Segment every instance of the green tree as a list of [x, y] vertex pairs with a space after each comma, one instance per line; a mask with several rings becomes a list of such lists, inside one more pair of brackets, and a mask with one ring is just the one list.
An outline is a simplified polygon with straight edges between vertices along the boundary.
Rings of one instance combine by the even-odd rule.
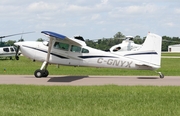
[[38, 38], [37, 41], [41, 42], [45, 41], [41, 38]]
[[114, 36], [114, 38], [120, 38], [118, 39], [122, 38], [125, 38], [125, 34], [124, 36], [121, 32], [117, 32]]
[[16, 41], [12, 40], [8, 40], [8, 41], [4, 43], [9, 46], [13, 46]]

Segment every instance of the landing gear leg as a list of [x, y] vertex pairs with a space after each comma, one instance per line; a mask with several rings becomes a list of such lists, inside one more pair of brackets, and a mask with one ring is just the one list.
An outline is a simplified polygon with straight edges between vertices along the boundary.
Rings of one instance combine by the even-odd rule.
[[38, 69], [34, 72], [34, 76], [37, 78], [46, 77], [50, 74], [49, 73], [47, 69], [48, 63], [45, 61], [44, 61], [40, 69]]

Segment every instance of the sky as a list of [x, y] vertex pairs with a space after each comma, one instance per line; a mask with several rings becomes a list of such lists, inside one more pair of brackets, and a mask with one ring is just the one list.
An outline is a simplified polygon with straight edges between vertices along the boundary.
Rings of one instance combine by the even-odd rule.
[[[68, 37], [72, 37], [75, 35], [80, 35], [84, 37], [84, 39], [90, 39], [90, 40], [113, 37], [117, 32], [121, 32], [124, 35], [129, 36], [134, 36], [138, 35], [142, 37], [146, 36], [148, 32], [155, 33], [161, 36], [180, 37], [180, 0], [88, 0], [90, 1], [84, 0], [17, 0], [0, 0], [0, 36], [8, 35], [17, 33], [35, 31], [35, 33], [27, 34], [22, 35], [25, 41], [35, 41], [39, 38], [46, 39], [48, 38], [40, 32], [43, 31], [50, 31], [58, 33], [64, 35]], [[2, 41], [13, 40], [18, 41], [21, 37], [21, 35], [6, 38]]]

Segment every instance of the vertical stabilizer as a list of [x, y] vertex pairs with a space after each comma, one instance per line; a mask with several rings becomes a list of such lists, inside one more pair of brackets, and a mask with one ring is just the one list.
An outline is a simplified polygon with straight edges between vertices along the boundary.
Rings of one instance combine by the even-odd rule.
[[145, 63], [145, 64], [152, 65], [156, 65], [154, 66], [160, 67], [161, 61], [161, 53], [162, 37], [160, 36], [152, 33], [148, 33], [147, 37], [146, 37], [145, 41], [142, 45], [142, 46], [139, 50], [135, 52], [130, 54], [126, 54], [125, 56], [138, 60]]

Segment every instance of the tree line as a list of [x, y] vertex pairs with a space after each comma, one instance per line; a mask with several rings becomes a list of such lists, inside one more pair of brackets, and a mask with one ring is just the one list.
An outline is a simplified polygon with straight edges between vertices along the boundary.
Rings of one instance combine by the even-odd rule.
[[[110, 49], [113, 45], [117, 45], [117, 44], [121, 43], [126, 36], [121, 33], [122, 32], [118, 32], [111, 38], [103, 38], [94, 40], [86, 39], [85, 41], [88, 46], [98, 49], [102, 50], [106, 50]], [[180, 44], [180, 38], [178, 37], [174, 37], [162, 36], [162, 51], [168, 51], [168, 47], [169, 45]], [[135, 42], [133, 43], [139, 44], [143, 44], [144, 41], [146, 37], [141, 37], [138, 35], [136, 35], [133, 40]], [[5, 46], [13, 46], [16, 41], [10, 40], [6, 41], [8, 42], [0, 42], [0, 47]], [[39, 38], [35, 41], [45, 41], [41, 38]], [[19, 43], [19, 41], [23, 41], [25, 40], [21, 38], [21, 39], [18, 40]]]
[[[88, 40], [90, 39], [85, 40], [86, 44], [91, 47], [102, 50], [106, 50], [110, 49], [113, 45], [118, 45], [116, 44], [122, 43], [122, 42], [126, 36], [121, 33], [122, 32], [118, 32], [113, 36], [115, 37], [110, 38], [106, 38], [98, 39], [94, 41], [95, 40]], [[174, 37], [162, 36], [162, 51], [168, 51], [168, 47], [169, 45], [180, 44], [180, 38], [178, 37]], [[146, 37], [141, 38], [139, 35], [136, 35], [133, 40], [135, 42], [133, 43], [139, 44], [143, 44], [143, 41], [144, 43]]]

